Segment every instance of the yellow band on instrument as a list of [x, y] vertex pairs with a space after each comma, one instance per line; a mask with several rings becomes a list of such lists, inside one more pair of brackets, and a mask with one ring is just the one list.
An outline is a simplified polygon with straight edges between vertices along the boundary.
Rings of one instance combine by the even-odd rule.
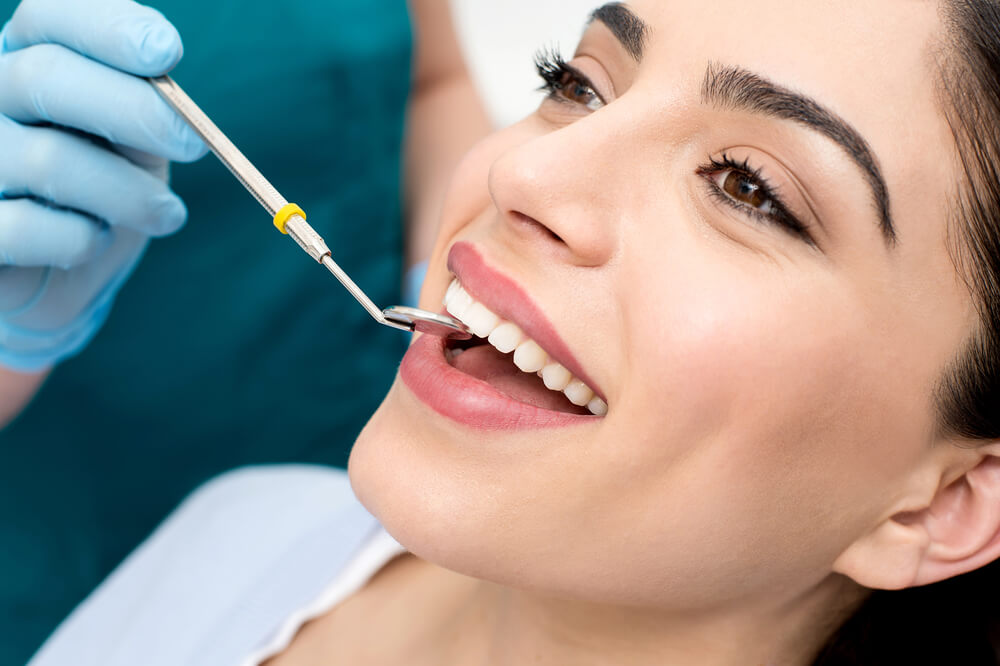
[[283, 234], [287, 234], [285, 227], [288, 220], [294, 215], [298, 215], [306, 219], [304, 211], [297, 205], [293, 203], [288, 203], [279, 210], [274, 217], [273, 224]]

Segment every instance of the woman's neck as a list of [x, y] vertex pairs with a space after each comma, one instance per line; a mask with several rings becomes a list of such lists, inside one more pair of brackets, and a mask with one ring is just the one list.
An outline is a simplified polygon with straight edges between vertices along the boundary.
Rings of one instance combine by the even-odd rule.
[[[391, 563], [363, 590], [334, 613], [340, 624], [337, 634], [357, 637], [360, 645], [378, 645], [379, 658], [388, 663], [501, 666], [575, 664], [697, 664], [701, 666], [744, 666], [751, 664], [806, 666], [824, 641], [850, 611], [841, 600], [856, 593], [854, 584], [832, 577], [795, 602], [775, 608], [763, 603], [723, 613], [679, 614], [555, 599], [462, 576], [406, 555]], [[344, 643], [331, 635], [326, 645], [342, 657]], [[365, 663], [373, 663], [368, 649]]]
[[850, 587], [832, 579], [823, 592], [826, 604], [810, 599], [781, 610], [761, 606], [717, 613], [680, 614], [549, 598], [483, 582], [469, 603], [479, 621], [466, 629], [479, 637], [465, 642], [480, 648], [463, 659], [438, 663], [486, 664], [493, 666], [513, 666], [517, 664], [602, 664], [730, 666], [761, 664], [788, 666], [807, 666], [830, 634], [847, 616], [833, 611], [834, 587], [846, 593]]

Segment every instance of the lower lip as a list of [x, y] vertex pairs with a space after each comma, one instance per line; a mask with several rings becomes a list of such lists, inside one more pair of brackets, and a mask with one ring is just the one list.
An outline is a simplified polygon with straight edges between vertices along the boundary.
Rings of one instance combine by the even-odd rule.
[[409, 347], [400, 367], [400, 376], [404, 383], [417, 398], [439, 414], [461, 424], [480, 430], [521, 430], [579, 425], [595, 422], [600, 417], [565, 413], [548, 410], [514, 400], [493, 388], [490, 384], [470, 376], [452, 367], [445, 358], [445, 340], [435, 336], [423, 335]]

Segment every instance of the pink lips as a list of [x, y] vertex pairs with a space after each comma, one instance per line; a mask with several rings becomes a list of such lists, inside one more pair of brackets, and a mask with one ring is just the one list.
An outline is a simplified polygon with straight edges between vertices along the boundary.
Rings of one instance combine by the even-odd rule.
[[[425, 334], [412, 344], [401, 364], [400, 375], [404, 383], [418, 398], [437, 412], [455, 421], [478, 429], [501, 430], [567, 426], [592, 422], [600, 417], [572, 414], [544, 409], [514, 400], [498, 391], [489, 384], [455, 369], [445, 359], [445, 341]], [[459, 242], [452, 247], [448, 259], [448, 267], [458, 278], [467, 292], [502, 318], [515, 322], [558, 362], [590, 386], [595, 386], [587, 377], [565, 343], [539, 308], [516, 282], [487, 265], [473, 245], [467, 242]]]

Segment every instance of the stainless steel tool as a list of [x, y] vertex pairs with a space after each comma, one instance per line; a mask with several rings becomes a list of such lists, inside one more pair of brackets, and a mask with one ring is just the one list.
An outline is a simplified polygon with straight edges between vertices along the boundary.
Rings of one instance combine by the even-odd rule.
[[306, 222], [305, 215], [299, 207], [289, 203], [236, 147], [178, 85], [168, 75], [147, 79], [168, 104], [193, 128], [220, 160], [267, 211], [280, 231], [287, 234], [313, 259], [325, 266], [378, 323], [397, 329], [427, 333], [447, 338], [468, 339], [471, 335], [462, 323], [448, 316], [406, 306], [391, 306], [381, 310], [332, 258], [331, 252], [321, 236]]

